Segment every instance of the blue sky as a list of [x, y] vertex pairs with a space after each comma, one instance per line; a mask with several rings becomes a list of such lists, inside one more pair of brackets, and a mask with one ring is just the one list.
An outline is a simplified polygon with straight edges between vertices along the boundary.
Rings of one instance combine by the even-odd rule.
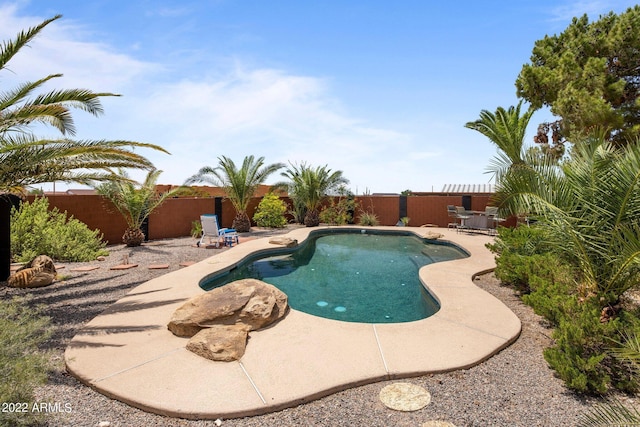
[[[204, 165], [215, 166], [223, 154], [240, 164], [245, 155], [265, 156], [266, 162], [306, 163], [343, 171], [355, 193], [441, 190], [444, 184], [478, 184], [490, 182], [485, 168], [497, 150], [486, 138], [463, 125], [478, 118], [481, 110], [517, 104], [514, 82], [523, 64], [528, 62], [535, 40], [562, 32], [574, 17], [587, 13], [592, 20], [610, 11], [619, 13], [634, 5], [632, 1], [464, 1], [452, 2], [352, 0], [304, 1], [288, 0], [130, 1], [110, 0], [80, 2], [60, 0], [0, 2], [0, 40], [9, 40], [21, 31], [59, 13], [64, 17], [50, 25], [0, 73], [0, 90], [54, 73], [64, 73], [52, 88], [88, 88], [95, 91], [118, 93], [121, 97], [103, 99], [105, 114], [98, 119], [76, 111], [77, 139], [125, 139], [159, 144], [172, 155], [144, 152], [163, 173], [159, 181], [178, 185]], [[527, 140], [531, 141], [537, 124], [551, 117], [542, 110], [533, 116]], [[274, 174], [269, 183], [282, 179]], [[55, 136], [51, 129], [43, 135]]]

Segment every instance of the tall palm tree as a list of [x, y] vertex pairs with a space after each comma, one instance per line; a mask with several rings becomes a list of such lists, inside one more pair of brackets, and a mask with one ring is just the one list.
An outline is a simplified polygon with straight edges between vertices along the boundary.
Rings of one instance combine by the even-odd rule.
[[128, 247], [140, 246], [145, 237], [141, 229], [142, 225], [152, 212], [157, 208], [168, 198], [177, 195], [182, 191], [182, 187], [174, 188], [161, 194], [156, 191], [157, 180], [162, 172], [161, 170], [153, 170], [149, 171], [143, 183], [139, 184], [131, 181], [126, 171], [121, 170], [117, 173], [124, 179], [103, 183], [94, 187], [99, 194], [110, 200], [118, 211], [123, 215], [128, 227], [123, 236], [123, 241]]
[[[76, 108], [97, 116], [103, 113], [100, 98], [107, 96], [118, 96], [111, 93], [98, 93], [85, 89], [54, 90], [33, 96], [42, 86], [62, 76], [59, 74], [51, 74], [41, 79], [20, 84], [16, 88], [0, 92], [0, 227], [3, 231], [0, 238], [0, 280], [6, 279], [10, 271], [10, 245], [9, 234], [10, 209], [13, 203], [8, 201], [10, 194], [22, 194], [27, 186], [41, 183], [59, 181], [86, 183], [90, 181], [106, 181], [120, 178], [111, 172], [110, 168], [127, 168], [152, 169], [153, 165], [148, 159], [131, 150], [136, 147], [143, 147], [166, 152], [162, 147], [152, 144], [121, 140], [111, 141], [78, 141], [68, 138], [76, 134], [71, 109]], [[9, 62], [19, 51], [36, 37], [47, 25], [62, 17], [57, 15], [36, 26], [20, 32], [14, 39], [0, 43], [0, 71], [5, 70]], [[38, 138], [31, 130], [32, 124], [43, 124], [59, 131], [63, 139]]]
[[495, 113], [490, 112], [482, 109], [479, 120], [465, 123], [465, 127], [479, 132], [491, 140], [500, 150], [497, 156], [491, 163], [488, 168], [488, 172], [491, 173], [497, 182], [506, 172], [510, 168], [526, 165], [524, 158], [524, 140], [527, 126], [535, 110], [529, 109], [521, 115], [522, 101], [520, 101], [516, 107], [512, 106], [505, 110], [503, 107], [498, 107]]
[[[71, 108], [77, 108], [97, 116], [103, 113], [100, 97], [119, 96], [111, 93], [98, 93], [85, 89], [54, 90], [32, 97], [34, 92], [62, 74], [52, 74], [34, 82], [26, 82], [13, 89], [0, 92], [0, 193], [18, 193], [24, 191], [26, 186], [47, 182], [60, 181], [85, 183], [90, 180], [103, 181], [119, 178], [108, 170], [117, 167], [151, 169], [153, 164], [147, 159], [129, 149], [135, 147], [144, 147], [166, 152], [163, 148], [152, 144], [121, 140], [111, 141], [78, 141], [67, 138], [76, 134]], [[47, 25], [62, 16], [58, 15], [34, 27], [19, 33], [14, 40], [6, 41], [0, 46], [0, 70], [6, 69], [7, 63]], [[48, 125], [58, 130], [65, 137], [61, 139], [47, 139], [39, 138], [31, 132], [30, 126], [37, 123]]]
[[296, 204], [299, 203], [305, 206], [306, 210], [306, 214], [304, 218], [304, 224], [309, 227], [316, 226], [320, 224], [319, 213], [319, 209], [323, 200], [332, 190], [336, 190], [339, 186], [350, 182], [343, 175], [342, 171], [332, 171], [325, 166], [320, 166], [313, 168], [305, 163], [303, 163], [298, 166], [291, 164], [286, 171], [280, 174], [291, 181], [275, 184], [278, 186], [287, 188], [290, 196]]
[[251, 222], [246, 210], [251, 199], [255, 194], [259, 186], [264, 183], [269, 176], [284, 166], [281, 162], [268, 165], [264, 165], [264, 156], [257, 159], [252, 155], [245, 158], [239, 169], [232, 160], [225, 156], [218, 157], [219, 165], [215, 167], [205, 166], [186, 181], [185, 186], [200, 182], [204, 182], [216, 186], [222, 186], [237, 212], [232, 227], [239, 232], [250, 232]]

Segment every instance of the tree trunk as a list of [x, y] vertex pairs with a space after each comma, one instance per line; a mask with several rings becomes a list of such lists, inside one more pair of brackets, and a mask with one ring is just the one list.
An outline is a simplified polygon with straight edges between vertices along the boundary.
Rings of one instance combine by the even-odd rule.
[[131, 247], [135, 247], [140, 246], [145, 239], [145, 236], [141, 229], [130, 228], [125, 231], [123, 238], [123, 242], [126, 246]]
[[251, 222], [246, 212], [241, 212], [236, 215], [232, 224], [232, 228], [239, 232], [249, 232], [251, 227]]
[[20, 202], [20, 198], [14, 195], [3, 194], [5, 195], [0, 195], [0, 281], [6, 281], [10, 275], [11, 255], [10, 226], [10, 216], [12, 207], [18, 207]]
[[320, 223], [319, 215], [318, 211], [314, 209], [315, 210], [309, 210], [306, 215], [304, 221], [304, 225], [308, 227], [314, 227], [319, 225]]

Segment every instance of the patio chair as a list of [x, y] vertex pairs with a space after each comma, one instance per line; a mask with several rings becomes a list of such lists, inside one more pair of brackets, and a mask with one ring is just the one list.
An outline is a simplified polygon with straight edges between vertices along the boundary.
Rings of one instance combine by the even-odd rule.
[[[451, 218], [456, 218], [457, 220], [457, 213], [455, 207], [452, 205], [447, 205], [447, 209], [448, 217]], [[455, 222], [449, 222], [448, 224], [448, 228], [455, 228], [459, 225], [457, 221]]]
[[237, 245], [239, 242], [239, 237], [235, 229], [225, 228], [220, 228], [218, 224], [217, 215], [213, 214], [202, 214], [200, 218], [202, 226], [202, 235], [197, 245], [199, 248], [207, 236], [209, 239], [209, 244], [214, 243], [216, 247], [219, 247], [220, 241], [222, 240], [224, 246], [232, 246], [234, 241]]
[[487, 217], [492, 223], [493, 227], [491, 227], [490, 231], [493, 235], [499, 222], [503, 222], [506, 220], [503, 218], [499, 217], [498, 211], [498, 207], [487, 206], [485, 209], [485, 214]]
[[461, 229], [465, 229], [469, 228], [466, 223], [466, 219], [467, 221], [471, 217], [464, 207], [459, 206], [455, 206], [456, 214], [456, 218], [460, 219], [460, 223], [457, 227], [457, 231], [460, 231]]

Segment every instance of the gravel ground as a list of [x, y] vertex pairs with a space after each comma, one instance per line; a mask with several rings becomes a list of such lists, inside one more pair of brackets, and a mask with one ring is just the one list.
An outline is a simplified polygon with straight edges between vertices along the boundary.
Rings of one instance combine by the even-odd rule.
[[[421, 426], [429, 420], [447, 421], [457, 426], [576, 426], [578, 416], [588, 410], [596, 400], [583, 398], [566, 389], [543, 359], [542, 350], [551, 344], [550, 331], [539, 316], [521, 302], [511, 289], [501, 285], [491, 273], [476, 279], [476, 284], [497, 297], [515, 312], [522, 321], [522, 334], [515, 343], [481, 364], [470, 369], [401, 380], [425, 387], [432, 395], [432, 402], [423, 409], [413, 412], [400, 412], [388, 409], [378, 399], [379, 392], [385, 385], [398, 381], [385, 381], [343, 391], [300, 406], [261, 416], [238, 419], [222, 420], [222, 426]], [[0, 297], [29, 294], [33, 296], [32, 304], [44, 304], [55, 328], [54, 337], [47, 343], [56, 367], [47, 384], [37, 390], [37, 401], [57, 402], [71, 411], [47, 414], [47, 426], [96, 426], [100, 425], [121, 426], [215, 426], [215, 421], [191, 421], [154, 415], [110, 399], [82, 384], [64, 370], [63, 355], [65, 347], [80, 328], [134, 287], [152, 278], [180, 268], [180, 262], [202, 260], [223, 250], [194, 247], [195, 239], [179, 238], [148, 242], [139, 248], [127, 248], [123, 245], [109, 246], [110, 254], [105, 261], [67, 264], [59, 272], [63, 279], [46, 288], [27, 290], [8, 288], [0, 281]], [[108, 268], [121, 263], [125, 255], [140, 267], [122, 271], [113, 271]], [[74, 267], [97, 265], [99, 269], [88, 272], [71, 272]], [[249, 238], [274, 234], [267, 230], [254, 229]], [[150, 264], [170, 264], [169, 270], [148, 270]]]

